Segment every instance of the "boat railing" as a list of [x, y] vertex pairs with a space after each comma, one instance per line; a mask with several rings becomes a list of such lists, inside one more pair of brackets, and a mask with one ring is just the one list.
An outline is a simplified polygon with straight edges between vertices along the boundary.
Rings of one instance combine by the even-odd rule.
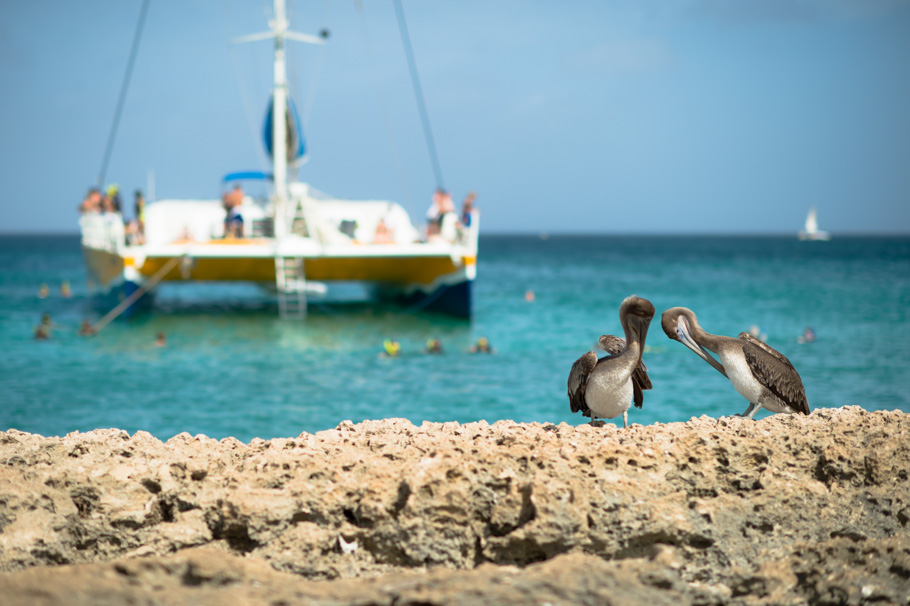
[[96, 249], [114, 253], [120, 252], [125, 245], [125, 232], [122, 215], [116, 212], [110, 213], [87, 212], [82, 214], [79, 221], [83, 247]]

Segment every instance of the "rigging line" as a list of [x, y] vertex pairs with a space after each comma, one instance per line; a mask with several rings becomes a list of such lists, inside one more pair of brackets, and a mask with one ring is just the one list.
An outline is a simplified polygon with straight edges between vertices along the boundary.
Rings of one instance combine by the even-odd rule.
[[438, 189], [444, 189], [442, 174], [436, 150], [433, 134], [431, 128], [413, 53], [403, 11], [400, 0], [394, 0], [394, 5], [411, 75], [412, 82], [420, 113], [426, 140], [429, 151]]
[[[249, 94], [249, 89], [243, 76], [236, 46], [230, 43], [231, 35], [228, 24], [232, 16], [228, 11], [228, 2], [225, 0], [222, 4], [223, 11], [222, 13], [224, 29], [230, 58], [239, 90], [249, 133], [253, 145], [250, 149], [261, 150], [258, 127]], [[258, 164], [263, 172], [268, 172], [269, 164], [264, 154], [260, 152], [256, 154]]]
[[188, 255], [184, 254], [177, 257], [173, 257], [150, 278], [146, 281], [136, 290], [123, 300], [92, 326], [93, 334], [97, 334], [103, 328], [127, 309], [132, 304], [141, 297], [163, 279], [165, 275], [179, 263], [185, 259], [189, 259]]
[[[307, 89], [307, 93], [302, 106], [301, 119], [305, 138], [308, 132], [309, 119], [315, 102], [316, 94], [325, 59], [326, 45], [318, 45], [317, 54], [312, 70], [311, 80]], [[327, 15], [327, 10], [328, 2], [323, 2], [323, 12], [322, 17], [323, 23], [328, 22]], [[322, 31], [327, 33], [329, 31], [324, 29]]]
[[366, 49], [375, 92], [394, 163], [408, 207], [413, 207], [411, 195], [406, 176], [406, 172], [397, 147], [391, 123], [390, 114], [381, 85], [378, 67], [375, 60], [375, 54], [373, 50], [372, 40], [369, 31], [362, 0], [353, 0], [360, 20], [361, 31]]
[[140, 41], [149, 4], [149, 0], [143, 0], [139, 17], [136, 28], [124, 78], [114, 116], [97, 182], [98, 188], [102, 187], [110, 159], [126, 96], [131, 75], [137, 54]]
[[[288, 170], [297, 173], [309, 160], [308, 142], [310, 118], [315, 101], [325, 56], [326, 45], [318, 45], [316, 57], [309, 66], [311, 72], [305, 96], [301, 91], [301, 87], [297, 84], [303, 81], [304, 61], [298, 58], [304, 53], [292, 53], [286, 49], [287, 81], [288, 95], [291, 100], [302, 100], [302, 104], [298, 106], [295, 101], [295, 106], [301, 108], [298, 116], [299, 122], [298, 126], [302, 131], [305, 148], [305, 152], [303, 156], [292, 161], [288, 166]], [[292, 5], [289, 3], [287, 7], [287, 16], [290, 23], [297, 16], [293, 12]], [[323, 2], [322, 21], [327, 22], [326, 17], [328, 2]], [[330, 32], [326, 29], [322, 29], [319, 34], [323, 39], [328, 38]]]

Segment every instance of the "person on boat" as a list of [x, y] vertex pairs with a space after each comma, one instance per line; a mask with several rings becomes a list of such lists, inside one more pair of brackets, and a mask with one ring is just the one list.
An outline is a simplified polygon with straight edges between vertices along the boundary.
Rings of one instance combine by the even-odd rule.
[[455, 208], [450, 194], [441, 188], [437, 189], [433, 197], [433, 201], [427, 212], [427, 242], [444, 240], [449, 241], [454, 241], [456, 234], [456, 228], [457, 220], [455, 212]]
[[119, 184], [111, 184], [106, 189], [105, 195], [102, 200], [102, 211], [106, 213], [119, 213], [121, 210], [121, 206], [119, 194]]
[[137, 244], [144, 244], [145, 211], [146, 203], [142, 190], [137, 189], [135, 192], [135, 203], [134, 201], [135, 218], [137, 226]]
[[474, 345], [470, 349], [470, 353], [474, 354], [483, 353], [490, 354], [494, 353], [494, 352], [487, 337], [480, 337]]
[[239, 183], [234, 185], [232, 190], [223, 194], [223, 204], [226, 211], [225, 228], [225, 237], [241, 237], [243, 233], [243, 219], [240, 208], [242, 206], [244, 195], [241, 185]]
[[443, 348], [440, 339], [430, 338], [427, 342], [424, 352], [426, 354], [443, 354]]
[[441, 197], [444, 193], [442, 189], [437, 189], [433, 196], [431, 204], [426, 213], [427, 225], [427, 239], [429, 240], [430, 237], [439, 233], [439, 224], [441, 217], [441, 213], [440, 209], [441, 203]]
[[373, 242], [376, 244], [389, 244], [394, 243], [394, 240], [392, 232], [387, 225], [384, 218], [380, 218], [376, 228]]
[[91, 212], [96, 213], [101, 211], [102, 202], [102, 198], [99, 188], [92, 187], [88, 191], [85, 197], [79, 207], [79, 213], [89, 213]]
[[129, 245], [136, 245], [140, 244], [138, 221], [134, 219], [125, 223], [125, 231], [124, 231], [126, 243]]
[[463, 229], [470, 229], [474, 224], [479, 213], [474, 204], [476, 197], [476, 193], [472, 191], [464, 198], [460, 224]]

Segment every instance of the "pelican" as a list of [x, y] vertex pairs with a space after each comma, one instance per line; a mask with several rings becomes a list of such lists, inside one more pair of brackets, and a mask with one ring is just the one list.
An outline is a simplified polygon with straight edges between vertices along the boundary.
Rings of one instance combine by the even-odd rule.
[[633, 295], [625, 299], [621, 305], [619, 314], [626, 340], [612, 335], [600, 336], [599, 344], [609, 355], [599, 359], [593, 350], [580, 357], [573, 365], [568, 380], [568, 395], [572, 413], [581, 411], [584, 416], [590, 416], [592, 425], [596, 418], [614, 418], [622, 414], [624, 427], [628, 426], [628, 411], [634, 399], [635, 407], [642, 408], [644, 390], [651, 389], [652, 385], [641, 357], [649, 324], [655, 312], [655, 307], [647, 300]]
[[[670, 339], [679, 341], [730, 380], [736, 391], [750, 402], [742, 416], [752, 419], [757, 411], [762, 408], [775, 413], [796, 413], [809, 414], [810, 410], [801, 378], [789, 360], [782, 354], [744, 331], [737, 338], [708, 334], [698, 323], [695, 313], [685, 307], [675, 307], [663, 312], [661, 320], [661, 327]], [[720, 362], [709, 354], [707, 349], [718, 355]]]

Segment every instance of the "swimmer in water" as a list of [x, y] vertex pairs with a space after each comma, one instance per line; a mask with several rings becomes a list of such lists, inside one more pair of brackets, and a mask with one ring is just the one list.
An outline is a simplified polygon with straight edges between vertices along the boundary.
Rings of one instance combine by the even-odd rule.
[[401, 348], [399, 342], [386, 339], [383, 343], [383, 351], [379, 353], [379, 357], [389, 357], [387, 358], [395, 357], [399, 357]]
[[470, 349], [470, 353], [475, 354], [479, 353], [483, 353], [492, 354], [493, 350], [487, 337], [480, 337], [474, 345]]
[[155, 343], [156, 348], [157, 347], [165, 347], [166, 345], [166, 336], [164, 332], [159, 332], [157, 335]]
[[90, 336], [96, 334], [97, 331], [93, 328], [89, 320], [83, 320], [78, 331], [78, 336]]
[[802, 335], [798, 339], [798, 343], [810, 343], [814, 341], [816, 337], [814, 329], [811, 327], [806, 327]]
[[50, 314], [46, 313], [43, 314], [41, 323], [36, 328], [34, 332], [34, 336], [36, 340], [46, 340], [50, 338], [51, 334], [51, 329], [56, 327], [52, 323]]
[[443, 349], [440, 340], [431, 338], [427, 342], [426, 347], [423, 353], [430, 354], [439, 354], [443, 353]]

